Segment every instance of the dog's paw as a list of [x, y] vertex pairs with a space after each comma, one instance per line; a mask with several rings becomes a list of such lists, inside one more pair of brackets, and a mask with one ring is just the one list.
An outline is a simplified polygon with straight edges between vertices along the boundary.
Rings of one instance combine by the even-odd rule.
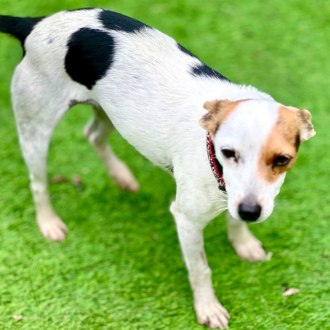
[[269, 260], [270, 255], [266, 253], [262, 246], [261, 242], [257, 240], [254, 236], [252, 236], [248, 239], [241, 242], [239, 241], [232, 241], [232, 245], [238, 256], [244, 259], [252, 262], [256, 261], [260, 261]]
[[38, 220], [38, 225], [41, 232], [43, 236], [47, 239], [51, 241], [62, 241], [64, 240], [66, 236], [67, 228], [65, 224], [63, 223], [61, 219], [56, 216], [53, 216], [47, 219]]
[[113, 159], [111, 163], [109, 164], [108, 165], [109, 171], [109, 175], [113, 178], [116, 183], [118, 187], [127, 191], [134, 192], [135, 192], [139, 190], [139, 184], [132, 173], [126, 165], [118, 159]]
[[230, 316], [224, 307], [215, 299], [214, 300], [206, 303], [205, 302], [201, 303], [195, 303], [195, 309], [197, 316], [197, 321], [201, 324], [213, 329], [217, 328], [220, 329], [227, 329]]
[[111, 174], [111, 176], [114, 180], [119, 188], [131, 192], [135, 192], [139, 190], [139, 184], [130, 172], [128, 176], [128, 173], [120, 172], [115, 173], [117, 174]]

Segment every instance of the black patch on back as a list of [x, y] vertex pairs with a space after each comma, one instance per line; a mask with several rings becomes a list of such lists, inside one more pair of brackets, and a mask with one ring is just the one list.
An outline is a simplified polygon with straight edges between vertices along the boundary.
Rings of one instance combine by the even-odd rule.
[[104, 10], [99, 14], [99, 19], [105, 28], [111, 30], [122, 31], [130, 33], [134, 33], [138, 32], [142, 29], [149, 26], [141, 22], [121, 14], [110, 11]]
[[[202, 76], [224, 80], [229, 81], [229, 79], [225, 77], [221, 74], [203, 63], [202, 63], [193, 67], [191, 73], [194, 76]], [[199, 60], [200, 59], [180, 44], [177, 44], [178, 48], [183, 52], [188, 55]]]
[[223, 80], [229, 81], [229, 79], [228, 79], [221, 74], [216, 71], [205, 64], [203, 63], [198, 65], [197, 65], [192, 68], [192, 74], [195, 76], [201, 76]]
[[194, 54], [193, 54], [187, 49], [178, 43], [177, 45], [180, 50], [186, 54], [192, 57], [197, 58]]
[[87, 28], [83, 28], [74, 33], [73, 33], [67, 45], [68, 49], [65, 58], [65, 70], [73, 80], [85, 86], [91, 90], [98, 80], [105, 76], [107, 71], [113, 62], [114, 48], [115, 48], [114, 39], [107, 33], [99, 30]]

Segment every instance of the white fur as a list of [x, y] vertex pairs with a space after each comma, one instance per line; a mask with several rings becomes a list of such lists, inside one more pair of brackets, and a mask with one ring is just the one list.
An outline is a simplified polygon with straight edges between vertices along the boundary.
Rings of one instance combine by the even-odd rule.
[[[25, 41], [26, 55], [16, 69], [12, 84], [12, 96], [21, 146], [29, 171], [39, 227], [44, 236], [51, 240], [61, 240], [65, 238], [66, 227], [53, 209], [48, 195], [46, 175], [46, 159], [49, 141], [54, 127], [69, 107], [70, 101], [87, 102], [94, 105], [96, 113], [95, 120], [86, 127], [85, 133], [110, 173], [119, 185], [129, 190], [138, 190], [138, 184], [128, 168], [117, 158], [106, 144], [107, 137], [112, 128], [109, 119], [122, 136], [140, 152], [154, 163], [166, 169], [173, 168], [177, 187], [176, 201], [170, 206], [177, 225], [178, 233], [194, 296], [194, 304], [199, 322], [214, 328], [227, 328], [229, 315], [216, 298], [212, 285], [210, 268], [207, 263], [203, 245], [203, 230], [210, 220], [227, 208], [227, 196], [219, 191], [208, 161], [206, 149], [206, 133], [197, 123], [205, 113], [203, 106], [205, 101], [217, 99], [241, 100], [249, 98], [255, 101], [246, 102], [234, 113], [217, 133], [215, 141], [217, 155], [223, 164], [228, 193], [229, 211], [237, 219], [237, 205], [244, 194], [255, 193], [264, 205], [263, 218], [269, 215], [273, 207], [273, 200], [283, 180], [279, 180], [275, 185], [266, 184], [258, 180], [256, 174], [256, 158], [263, 142], [277, 118], [276, 104], [271, 97], [249, 86], [244, 86], [206, 77], [196, 77], [190, 73], [192, 66], [202, 62], [181, 51], [173, 39], [156, 30], [147, 28], [136, 34], [105, 30], [97, 19], [98, 10], [82, 12], [61, 12], [41, 21]], [[97, 82], [92, 91], [70, 79], [63, 66], [67, 43], [72, 33], [85, 26], [106, 31], [116, 40], [116, 50], [114, 62], [105, 77]], [[239, 255], [250, 260], [265, 260], [265, 253], [258, 242], [247, 229], [245, 223], [237, 221], [229, 224], [229, 237]], [[222, 146], [229, 146], [238, 149], [245, 161], [238, 166], [230, 164], [218, 153]]]

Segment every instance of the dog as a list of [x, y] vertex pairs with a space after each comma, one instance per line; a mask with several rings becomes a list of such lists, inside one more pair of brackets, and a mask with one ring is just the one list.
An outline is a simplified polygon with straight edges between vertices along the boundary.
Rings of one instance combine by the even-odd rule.
[[62, 241], [68, 229], [52, 207], [47, 188], [46, 161], [49, 142], [54, 128], [66, 111], [78, 103], [91, 104], [96, 114], [83, 132], [105, 165], [110, 175], [120, 187], [130, 191], [139, 190], [138, 182], [127, 166], [116, 156], [107, 143], [110, 132], [115, 129], [145, 157], [171, 174], [176, 182], [176, 197], [170, 208], [175, 220], [184, 259], [193, 293], [194, 305], [198, 322], [213, 328], [227, 328], [229, 315], [217, 299], [212, 285], [211, 274], [203, 248], [203, 228], [221, 212], [228, 208], [228, 237], [240, 258], [252, 261], [265, 260], [267, 256], [261, 244], [249, 231], [247, 222], [262, 222], [272, 213], [274, 202], [286, 175], [295, 162], [300, 144], [315, 135], [310, 113], [306, 110], [284, 105], [276, 101], [269, 95], [250, 86], [236, 84], [208, 66], [169, 36], [138, 21], [115, 12], [98, 9], [81, 9], [70, 11], [63, 11], [47, 17], [31, 18], [0, 16], [0, 31], [12, 35], [21, 41], [24, 51], [23, 59], [16, 68], [11, 85], [12, 100], [22, 152], [29, 172], [38, 225], [43, 236], [49, 240]]

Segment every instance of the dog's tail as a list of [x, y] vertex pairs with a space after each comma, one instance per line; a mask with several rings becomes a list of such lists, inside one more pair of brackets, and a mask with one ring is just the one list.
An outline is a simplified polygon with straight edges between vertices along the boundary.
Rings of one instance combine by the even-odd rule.
[[37, 18], [33, 18], [29, 17], [24, 18], [9, 16], [1, 16], [0, 14], [0, 32], [6, 33], [11, 35], [17, 38], [21, 43], [23, 45], [27, 37], [31, 32], [36, 24], [43, 18], [41, 17]]

